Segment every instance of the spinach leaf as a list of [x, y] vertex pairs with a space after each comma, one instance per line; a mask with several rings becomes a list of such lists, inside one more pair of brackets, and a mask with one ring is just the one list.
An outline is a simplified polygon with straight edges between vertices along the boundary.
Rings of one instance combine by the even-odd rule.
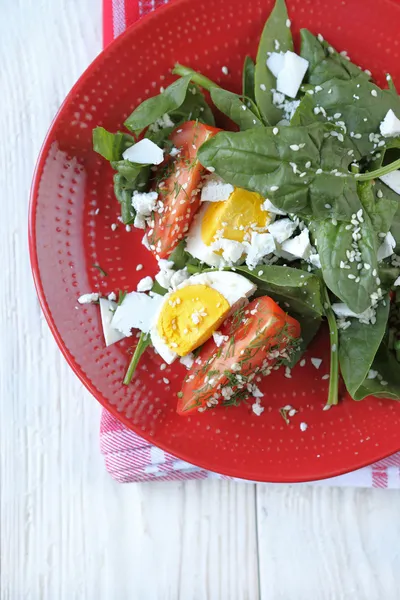
[[161, 94], [147, 99], [138, 106], [127, 119], [124, 124], [130, 131], [137, 132], [142, 130], [159, 119], [165, 114], [175, 110], [179, 109], [186, 99], [188, 89], [191, 79], [189, 75], [179, 79], [166, 88]]
[[367, 396], [372, 395], [378, 398], [396, 400], [400, 400], [400, 373], [399, 364], [396, 359], [394, 354], [388, 348], [385, 342], [382, 342], [372, 364], [371, 369], [378, 372], [380, 378], [368, 379], [367, 377], [356, 391], [353, 396], [355, 400], [362, 400]]
[[123, 381], [124, 385], [129, 385], [131, 382], [137, 367], [142, 356], [145, 351], [151, 344], [150, 334], [141, 332], [140, 337], [131, 360]]
[[121, 206], [121, 217], [124, 224], [128, 224], [132, 223], [135, 217], [135, 212], [132, 205], [132, 195], [133, 191], [132, 184], [128, 183], [124, 176], [118, 173], [114, 174], [114, 192], [117, 199]]
[[358, 192], [360, 200], [371, 221], [373, 227], [376, 233], [384, 232], [388, 232], [390, 229], [399, 204], [397, 200], [382, 196], [381, 198], [377, 194], [380, 189], [383, 195], [382, 185], [374, 185], [372, 181], [358, 183]]
[[97, 127], [93, 129], [93, 149], [107, 160], [110, 161], [117, 161], [121, 159], [124, 151], [135, 143], [135, 139], [128, 134], [118, 132], [114, 134], [101, 127]]
[[202, 165], [213, 168], [226, 181], [236, 186], [258, 192], [263, 196], [270, 198], [274, 205], [290, 213], [295, 213], [305, 218], [320, 220], [325, 218], [350, 219], [352, 214], [357, 212], [361, 206], [357, 193], [356, 180], [348, 171], [348, 166], [352, 159], [346, 150], [353, 149], [352, 142], [343, 136], [343, 143], [330, 134], [335, 131], [330, 124], [317, 123], [307, 126], [291, 127], [260, 127], [237, 133], [221, 132], [201, 146], [198, 157]]
[[342, 375], [348, 391], [352, 397], [357, 399], [357, 393], [367, 377], [384, 336], [388, 319], [390, 303], [387, 296], [385, 303], [379, 303], [376, 312], [376, 322], [374, 325], [370, 324], [362, 324], [357, 319], [351, 318], [351, 326], [345, 330], [341, 329], [339, 335], [339, 359]]
[[[377, 262], [377, 249], [376, 236], [368, 217], [364, 214], [364, 222], [359, 224], [361, 238], [358, 242], [358, 249], [361, 255], [362, 270], [358, 270], [356, 261], [350, 262], [346, 252], [353, 252], [353, 235], [354, 227], [349, 223], [344, 222], [335, 224], [330, 219], [319, 223], [317, 230], [317, 246], [322, 268], [323, 277], [326, 284], [332, 292], [346, 304], [357, 314], [364, 312], [371, 304], [371, 294], [376, 292], [377, 288], [376, 276], [378, 267]], [[368, 268], [363, 267], [368, 264]]]
[[300, 55], [309, 62], [309, 66], [307, 74], [307, 82], [313, 85], [319, 85], [333, 78], [344, 80], [354, 79], [359, 77], [368, 79], [370, 77], [360, 68], [349, 61], [325, 41], [320, 42], [311, 32], [306, 29], [300, 30], [301, 40], [301, 50]]
[[187, 267], [190, 273], [193, 274], [201, 272], [204, 270], [212, 270], [206, 265], [197, 259], [193, 257], [190, 253], [185, 250], [186, 245], [186, 241], [182, 240], [168, 258], [168, 260], [174, 262], [174, 270], [180, 270]]
[[307, 100], [302, 99], [301, 104], [307, 101], [307, 107], [311, 106], [316, 113], [314, 118], [324, 121], [325, 115], [334, 121], [344, 124], [346, 132], [350, 135], [361, 156], [367, 156], [374, 152], [376, 145], [371, 135], [379, 132], [379, 125], [390, 108], [400, 116], [400, 98], [389, 90], [382, 90], [377, 86], [363, 77], [346, 81], [334, 78], [320, 84], [320, 90], [311, 95], [306, 93]]
[[280, 266], [273, 266], [259, 265], [255, 270], [251, 270], [246, 267], [236, 267], [236, 271], [252, 281], [257, 285], [259, 291], [269, 295], [273, 298], [281, 303], [281, 307], [291, 313], [299, 314], [312, 319], [318, 318], [324, 314], [324, 310], [321, 296], [320, 279], [315, 275], [295, 268]]
[[274, 105], [272, 89], [276, 87], [276, 79], [265, 64], [270, 52], [278, 52], [293, 51], [293, 42], [290, 29], [290, 24], [286, 7], [284, 0], [276, 0], [275, 5], [265, 25], [260, 39], [255, 68], [255, 94], [256, 102], [262, 116], [268, 124], [274, 125], [281, 120], [283, 116], [283, 112]]
[[250, 56], [246, 56], [243, 67], [242, 82], [242, 95], [250, 99], [255, 103], [255, 66], [254, 62]]
[[134, 163], [128, 160], [121, 160], [117, 161], [111, 161], [111, 167], [115, 170], [124, 177], [125, 177], [126, 181], [133, 184], [136, 180], [139, 174], [142, 169], [147, 167], [147, 165], [142, 165]]
[[241, 130], [245, 130], [257, 127], [264, 125], [257, 114], [257, 108], [254, 106], [255, 112], [252, 109], [252, 102], [249, 100], [247, 101], [236, 94], [223, 89], [215, 87], [211, 89], [210, 95], [212, 101], [218, 109], [230, 118], [234, 122], [238, 125]]
[[197, 84], [191, 83], [188, 88], [186, 96], [183, 103], [178, 107], [170, 112], [169, 115], [176, 125], [177, 125], [189, 120], [197, 120], [208, 125], [215, 126], [215, 120], [211, 109], [207, 103], [204, 96]]

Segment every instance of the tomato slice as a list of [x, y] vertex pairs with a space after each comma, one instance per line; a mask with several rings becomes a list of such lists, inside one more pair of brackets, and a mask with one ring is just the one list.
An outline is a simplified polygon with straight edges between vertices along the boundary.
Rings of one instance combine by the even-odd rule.
[[257, 375], [268, 375], [279, 360], [288, 356], [295, 340], [300, 337], [300, 326], [298, 322], [283, 311], [272, 298], [265, 296], [254, 300], [226, 322], [221, 331], [227, 338], [218, 348], [212, 338], [206, 342], [189, 373], [185, 378], [182, 390], [178, 396], [177, 412], [181, 415], [186, 415], [195, 410], [202, 411], [217, 404], [237, 404], [242, 400], [252, 395], [250, 386]]
[[197, 159], [197, 152], [201, 145], [220, 130], [195, 121], [188, 121], [175, 129], [169, 137], [174, 147], [180, 151], [176, 159], [170, 162], [157, 186], [159, 198], [163, 205], [160, 212], [154, 212], [154, 222], [148, 232], [148, 238], [151, 250], [157, 258], [167, 258], [185, 236], [200, 205], [200, 191], [199, 186], [201, 178], [205, 170]]

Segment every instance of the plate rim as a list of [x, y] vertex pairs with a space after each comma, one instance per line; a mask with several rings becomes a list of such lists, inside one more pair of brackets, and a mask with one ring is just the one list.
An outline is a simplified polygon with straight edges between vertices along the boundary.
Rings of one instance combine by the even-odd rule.
[[[321, 481], [350, 473], [371, 465], [400, 451], [400, 444], [392, 451], [382, 454], [378, 450], [374, 459], [362, 459], [357, 463], [353, 463], [351, 467], [346, 467], [330, 470], [322, 475], [292, 477], [284, 475], [253, 479], [251, 475], [244, 476], [242, 470], [233, 466], [223, 467], [223, 474], [213, 470], [207, 460], [200, 460], [193, 463], [192, 458], [187, 456], [185, 452], [171, 448], [169, 444], [159, 443], [155, 444], [148, 433], [135, 426], [126, 416], [118, 411], [117, 407], [112, 405], [90, 380], [85, 375], [82, 369], [66, 346], [56, 324], [47, 301], [40, 272], [37, 245], [36, 215], [38, 203], [38, 194], [41, 178], [48, 153], [48, 145], [65, 106], [74, 98], [76, 91], [82, 83], [88, 72], [101, 63], [105, 54], [116, 50], [121, 43], [135, 31], [148, 27], [154, 17], [182, 5], [192, 4], [192, 0], [174, 0], [147, 14], [131, 25], [113, 41], [104, 48], [100, 52], [89, 64], [78, 78], [59, 107], [52, 120], [40, 149], [33, 173], [29, 196], [28, 219], [28, 241], [30, 264], [35, 288], [41, 309], [58, 347], [69, 366], [85, 387], [104, 409], [133, 432], [150, 443], [198, 468], [225, 476], [245, 481], [259, 483], [277, 483], [288, 484]], [[400, 4], [391, 0], [384, 0], [393, 8], [400, 9]]]

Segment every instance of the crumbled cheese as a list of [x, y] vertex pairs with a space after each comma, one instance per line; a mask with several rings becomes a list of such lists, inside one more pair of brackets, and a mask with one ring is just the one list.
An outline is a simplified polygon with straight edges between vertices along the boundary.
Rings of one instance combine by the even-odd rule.
[[220, 347], [224, 342], [229, 340], [229, 336], [221, 334], [221, 333], [217, 331], [213, 333], [213, 339], [217, 347]]
[[292, 221], [288, 218], [276, 220], [273, 224], [272, 222], [268, 227], [269, 232], [277, 243], [282, 243], [290, 238], [293, 234], [296, 229], [297, 225]]
[[176, 157], [179, 153], [180, 155], [181, 150], [175, 147], [172, 147], [169, 153], [169, 155], [172, 157]]
[[164, 161], [163, 150], [148, 138], [144, 138], [127, 149], [122, 155], [124, 159], [134, 163], [158, 165]]
[[78, 299], [79, 304], [88, 304], [96, 302], [99, 300], [99, 293], [89, 293], [81, 295]]
[[283, 66], [277, 76], [277, 91], [283, 93], [291, 98], [295, 98], [296, 97], [302, 83], [304, 77], [309, 65], [308, 61], [291, 51], [287, 51], [284, 56]]
[[156, 295], [150, 296], [146, 294], [138, 292], [132, 292], [126, 295], [121, 305], [117, 307], [111, 325], [129, 337], [132, 329], [139, 329], [145, 333], [149, 332], [151, 326], [158, 309], [164, 300], [162, 296]]
[[310, 359], [313, 366], [317, 369], [319, 369], [322, 363], [322, 359], [318, 358], [312, 358]]
[[313, 254], [311, 254], [308, 259], [308, 262], [312, 264], [315, 267], [319, 269], [323, 268], [322, 267], [319, 254], [317, 253]]
[[134, 225], [135, 228], [143, 229], [143, 231], [146, 227], [146, 222], [145, 217], [139, 214], [136, 214], [133, 225]]
[[152, 289], [153, 285], [153, 280], [150, 276], [146, 276], [139, 281], [137, 285], [137, 291], [140, 292], [144, 292], [149, 291]]
[[103, 332], [105, 343], [107, 347], [119, 341], [126, 336], [112, 326], [112, 321], [117, 305], [113, 300], [108, 300], [104, 298], [100, 298], [99, 302], [100, 304], [100, 313], [102, 325]]
[[284, 211], [276, 207], [269, 199], [265, 199], [265, 200], [261, 207], [263, 211], [265, 211], [275, 215], [281, 215], [285, 216], [287, 213]]
[[245, 249], [244, 244], [230, 239], [221, 238], [212, 244], [212, 250], [222, 250], [222, 256], [225, 261], [229, 264], [234, 264], [238, 262], [244, 253]]
[[262, 233], [252, 232], [250, 243], [245, 242], [244, 245], [246, 248], [247, 255], [246, 259], [246, 263], [249, 268], [253, 268], [267, 255], [275, 251], [276, 247], [274, 238], [271, 233]]
[[189, 354], [184, 356], [180, 358], [180, 363], [186, 367], [188, 369], [189, 369], [193, 366], [194, 362], [194, 357], [193, 353], [189, 353]]
[[393, 285], [395, 287], [396, 287], [400, 286], [400, 275], [395, 281]]
[[117, 297], [116, 296], [115, 292], [111, 292], [108, 296], [108, 300], [111, 301], [115, 301]]
[[188, 272], [187, 268], [186, 267], [180, 270], [174, 271], [170, 279], [170, 283], [169, 286], [174, 290], [191, 276]]
[[266, 64], [271, 73], [277, 78], [284, 66], [284, 59], [285, 55], [282, 53], [272, 52], [267, 59]]
[[400, 170], [396, 170], [384, 175], [383, 174], [380, 178], [385, 184], [395, 192], [400, 195]]
[[307, 423], [303, 422], [300, 423], [300, 428], [302, 432], [306, 431], [308, 427]]
[[378, 375], [378, 371], [371, 369], [370, 369], [367, 376], [367, 379], [375, 379]]
[[383, 120], [380, 125], [380, 130], [381, 134], [385, 137], [392, 137], [400, 135], [400, 121], [397, 117], [392, 109], [390, 109]]
[[286, 258], [286, 254], [291, 255], [294, 259], [298, 258], [306, 260], [311, 256], [312, 248], [309, 237], [309, 230], [305, 227], [301, 233], [297, 236], [287, 240], [282, 243], [282, 249], [284, 252]]
[[233, 192], [235, 188], [230, 184], [224, 182], [218, 175], [212, 174], [205, 177], [203, 186], [201, 192], [201, 201], [216, 202], [224, 201], [228, 199]]
[[[175, 124], [170, 117], [168, 113], [165, 113], [163, 116], [158, 119], [152, 124], [149, 127], [149, 131], [156, 132], [157, 132], [163, 129], [176, 126], [175, 125]], [[160, 90], [161, 92], [161, 87]]]
[[394, 252], [395, 247], [396, 249], [396, 241], [391, 233], [392, 232], [388, 232], [385, 237], [381, 245], [377, 251], [377, 259], [379, 263], [386, 258], [390, 257]]
[[[154, 191], [150, 192], [139, 192], [135, 190], [132, 196], [132, 205], [135, 210], [137, 214], [143, 217], [147, 217], [151, 215], [155, 208], [158, 197], [158, 193]], [[134, 223], [135, 227], [138, 226]]]
[[256, 401], [252, 406], [252, 410], [255, 415], [258, 416], [259, 416], [263, 413], [265, 409], [264, 408], [260, 403]]
[[[376, 321], [376, 317], [375, 310], [371, 307], [367, 309], [362, 313], [357, 314], [352, 311], [345, 303], [332, 303], [332, 309], [336, 316], [340, 319], [350, 318], [348, 317], [359, 319], [360, 323], [367, 324], [372, 323], [372, 324]], [[351, 323], [352, 322], [348, 322], [350, 327]]]

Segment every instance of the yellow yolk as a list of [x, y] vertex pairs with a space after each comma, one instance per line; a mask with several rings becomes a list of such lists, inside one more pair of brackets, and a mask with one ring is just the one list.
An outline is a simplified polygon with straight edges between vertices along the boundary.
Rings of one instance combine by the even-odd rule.
[[169, 348], [180, 356], [184, 356], [204, 343], [218, 328], [226, 317], [230, 309], [228, 301], [215, 289], [206, 285], [198, 284], [184, 287], [172, 293], [163, 306], [157, 324], [157, 330]]
[[269, 212], [263, 211], [261, 207], [265, 199], [257, 193], [248, 191], [241, 188], [235, 188], [227, 200], [220, 202], [214, 202], [209, 205], [202, 220], [201, 231], [201, 236], [204, 244], [210, 245], [219, 237], [240, 242], [244, 242], [246, 234], [251, 234], [252, 231], [266, 230], [266, 226], [270, 219]]

